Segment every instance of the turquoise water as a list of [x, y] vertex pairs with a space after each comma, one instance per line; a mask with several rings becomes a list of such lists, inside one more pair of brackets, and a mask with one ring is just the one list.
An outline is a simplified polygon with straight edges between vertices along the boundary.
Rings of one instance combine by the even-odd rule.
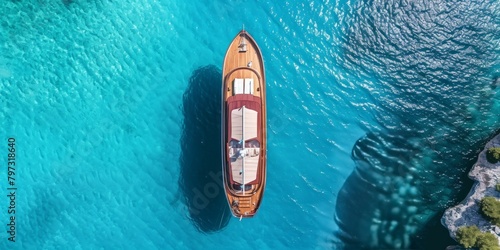
[[[465, 175], [483, 145], [500, 127], [500, 59], [500, 4], [494, 1], [338, 1], [308, 1], [274, 3], [270, 1], [121, 1], [39, 1], [7, 1], [0, 6], [0, 135], [4, 144], [2, 166], [7, 163], [7, 137], [16, 138], [16, 243], [9, 242], [7, 233], [0, 234], [0, 249], [200, 249], [208, 247], [216, 249], [285, 249], [398, 248], [441, 249], [452, 242], [439, 221], [444, 209], [460, 201], [471, 186]], [[229, 215], [220, 184], [219, 118], [221, 66], [226, 47], [243, 24], [260, 45], [265, 59], [268, 84], [268, 182], [264, 201], [256, 217], [241, 222]], [[6, 167], [1, 168], [0, 185], [4, 198], [0, 200], [0, 223], [9, 224]]]

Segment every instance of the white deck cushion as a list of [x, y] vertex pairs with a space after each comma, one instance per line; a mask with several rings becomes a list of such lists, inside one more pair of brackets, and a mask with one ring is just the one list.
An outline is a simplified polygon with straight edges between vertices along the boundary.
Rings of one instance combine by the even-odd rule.
[[235, 78], [233, 84], [233, 90], [235, 95], [238, 94], [243, 94], [244, 92], [244, 79], [239, 78]]
[[253, 87], [253, 85], [254, 83], [252, 78], [246, 78], [245, 81], [245, 86], [244, 93], [247, 94], [253, 94], [254, 85]]

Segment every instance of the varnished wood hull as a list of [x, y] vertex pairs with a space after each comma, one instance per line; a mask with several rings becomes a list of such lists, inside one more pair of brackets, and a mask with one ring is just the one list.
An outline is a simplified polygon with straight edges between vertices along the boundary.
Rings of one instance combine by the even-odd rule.
[[260, 49], [254, 39], [243, 29], [233, 40], [229, 46], [224, 59], [222, 87], [222, 144], [223, 180], [226, 196], [231, 211], [234, 216], [240, 218], [253, 217], [260, 206], [263, 197], [266, 181], [267, 136], [266, 107], [266, 96], [264, 63]]

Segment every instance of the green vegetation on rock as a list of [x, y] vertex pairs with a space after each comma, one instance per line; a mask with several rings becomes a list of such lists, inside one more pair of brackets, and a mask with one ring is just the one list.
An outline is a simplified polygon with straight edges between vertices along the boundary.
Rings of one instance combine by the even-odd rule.
[[496, 163], [500, 161], [500, 147], [492, 147], [494, 148], [489, 148], [487, 151], [486, 157], [488, 161], [488, 162], [492, 163]]
[[497, 237], [490, 233], [483, 233], [482, 235], [478, 237], [476, 244], [477, 247], [481, 250], [499, 250], [500, 248], [498, 245], [498, 242]]
[[499, 191], [500, 191], [500, 183], [497, 183], [496, 186], [496, 190]]
[[457, 235], [456, 235], [458, 242], [464, 246], [466, 248], [470, 248], [475, 246], [477, 241], [477, 239], [482, 233], [478, 228], [477, 226], [467, 226], [465, 227], [460, 227], [457, 231]]
[[477, 226], [468, 226], [466, 227], [460, 227], [457, 231], [456, 235], [458, 242], [466, 248], [470, 248], [475, 247], [480, 249], [478, 250], [500, 250], [496, 236], [488, 232], [481, 232]]
[[484, 197], [481, 201], [481, 209], [484, 215], [489, 218], [492, 222], [498, 226], [500, 226], [500, 201], [493, 197]]

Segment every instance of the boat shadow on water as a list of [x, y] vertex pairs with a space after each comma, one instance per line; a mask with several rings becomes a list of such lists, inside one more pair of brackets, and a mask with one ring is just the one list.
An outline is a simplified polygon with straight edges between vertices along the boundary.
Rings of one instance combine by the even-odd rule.
[[184, 118], [181, 141], [181, 153], [180, 160], [181, 172], [179, 184], [185, 197], [185, 203], [188, 209], [190, 217], [194, 224], [200, 231], [208, 233], [223, 229], [227, 225], [231, 215], [226, 200], [222, 183], [221, 136], [221, 115], [220, 111], [221, 99], [221, 83], [222, 75], [220, 70], [212, 64], [197, 69], [192, 73], [186, 90], [183, 95], [183, 114]]

